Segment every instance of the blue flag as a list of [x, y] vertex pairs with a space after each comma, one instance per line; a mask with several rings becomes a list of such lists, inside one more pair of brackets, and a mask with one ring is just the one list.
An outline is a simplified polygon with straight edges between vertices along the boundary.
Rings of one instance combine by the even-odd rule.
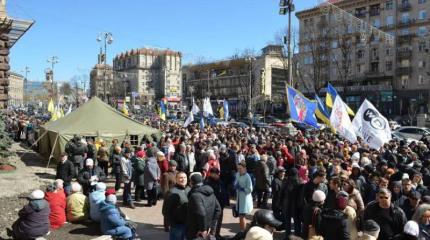
[[227, 100], [224, 100], [223, 104], [224, 116], [225, 121], [228, 121], [229, 117], [229, 105]]
[[290, 108], [290, 116], [292, 120], [297, 122], [304, 123], [319, 129], [315, 115], [315, 112], [317, 107], [317, 103], [308, 99], [302, 95], [299, 91], [289, 86], [288, 87], [287, 95], [289, 110]]
[[204, 129], [205, 125], [203, 113], [201, 113], [200, 126], [201, 129]]

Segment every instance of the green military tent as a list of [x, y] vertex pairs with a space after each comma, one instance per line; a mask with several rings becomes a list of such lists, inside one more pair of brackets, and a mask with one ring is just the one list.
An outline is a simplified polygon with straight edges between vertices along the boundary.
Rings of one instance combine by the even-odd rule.
[[42, 126], [39, 132], [40, 138], [38, 144], [40, 154], [47, 158], [52, 154], [55, 159], [59, 159], [59, 155], [65, 148], [66, 143], [76, 134], [84, 138], [101, 138], [109, 145], [113, 139], [118, 139], [120, 143], [125, 139], [129, 139], [132, 145], [138, 145], [144, 134], [145, 135], [157, 134], [159, 137], [160, 133], [159, 129], [152, 128], [132, 119], [117, 111], [113, 108], [96, 97], [93, 98], [71, 113], [55, 121], [51, 121]]

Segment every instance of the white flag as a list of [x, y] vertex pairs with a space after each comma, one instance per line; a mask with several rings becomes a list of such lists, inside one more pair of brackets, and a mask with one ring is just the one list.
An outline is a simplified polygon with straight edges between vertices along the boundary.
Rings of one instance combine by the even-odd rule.
[[204, 99], [203, 110], [204, 116], [207, 117], [210, 115], [214, 115], [213, 112], [212, 108], [209, 97]]
[[348, 115], [347, 108], [346, 110], [345, 104], [339, 96], [336, 96], [332, 109], [332, 110], [330, 118], [330, 122], [331, 124], [341, 136], [353, 143], [357, 141], [356, 135], [353, 128], [351, 121]]
[[68, 109], [68, 110], [65, 115], [67, 115], [72, 112], [72, 105], [71, 103]]
[[358, 136], [360, 136], [371, 148], [378, 149], [391, 140], [391, 130], [387, 119], [382, 115], [379, 112], [372, 104], [372, 103], [365, 99], [356, 114], [354, 118], [352, 123], [354, 129]]
[[192, 102], [192, 113], [196, 115], [200, 112], [200, 110], [196, 103], [195, 102], [193, 97]]
[[193, 112], [191, 111], [188, 116], [183, 126], [184, 128], [188, 127], [188, 125], [192, 123], [194, 121]]

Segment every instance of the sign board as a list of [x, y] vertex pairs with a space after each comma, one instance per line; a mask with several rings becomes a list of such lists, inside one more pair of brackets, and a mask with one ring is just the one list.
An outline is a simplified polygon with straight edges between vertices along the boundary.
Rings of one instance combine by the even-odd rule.
[[138, 97], [139, 95], [139, 93], [137, 92], [133, 92], [131, 93], [132, 97]]
[[130, 97], [128, 96], [126, 96], [125, 100], [126, 102], [130, 102]]

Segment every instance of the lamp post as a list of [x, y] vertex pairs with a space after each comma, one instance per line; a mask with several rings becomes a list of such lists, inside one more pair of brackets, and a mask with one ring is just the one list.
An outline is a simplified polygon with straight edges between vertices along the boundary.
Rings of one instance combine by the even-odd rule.
[[104, 47], [104, 53], [101, 59], [101, 64], [104, 64], [104, 75], [103, 94], [103, 100], [109, 102], [107, 101], [106, 92], [106, 85], [107, 79], [106, 75], [107, 69], [107, 45], [109, 45], [113, 43], [113, 37], [112, 33], [108, 32], [103, 32], [98, 35], [97, 40], [99, 43], [103, 41]]
[[249, 79], [248, 96], [249, 101], [248, 104], [248, 114], [251, 115], [252, 113], [252, 70], [253, 72], [252, 65], [252, 61], [255, 61], [256, 59], [257, 58], [253, 57], [250, 56], [245, 59], [248, 61], [249, 61]]
[[[24, 85], [24, 89], [23, 91], [25, 96], [26, 94], [27, 87], [28, 83], [28, 73], [30, 72], [30, 68], [27, 66], [25, 66], [24, 70], [21, 71], [25, 74]], [[28, 104], [28, 101], [27, 102]]]
[[51, 69], [50, 74], [51, 72], [52, 89], [53, 97], [55, 94], [55, 99], [57, 99], [57, 91], [55, 91], [54, 86], [55, 86], [54, 83], [54, 68], [55, 64], [59, 63], [59, 58], [57, 56], [53, 56], [51, 57], [46, 61], [49, 63], [51, 63]]
[[286, 15], [288, 12], [288, 37], [287, 35], [288, 41], [287, 39], [288, 45], [288, 84], [292, 86], [293, 85], [292, 66], [292, 59], [291, 40], [291, 12], [295, 11], [295, 7], [293, 3], [293, 0], [280, 0], [280, 4], [279, 14], [282, 15]]

